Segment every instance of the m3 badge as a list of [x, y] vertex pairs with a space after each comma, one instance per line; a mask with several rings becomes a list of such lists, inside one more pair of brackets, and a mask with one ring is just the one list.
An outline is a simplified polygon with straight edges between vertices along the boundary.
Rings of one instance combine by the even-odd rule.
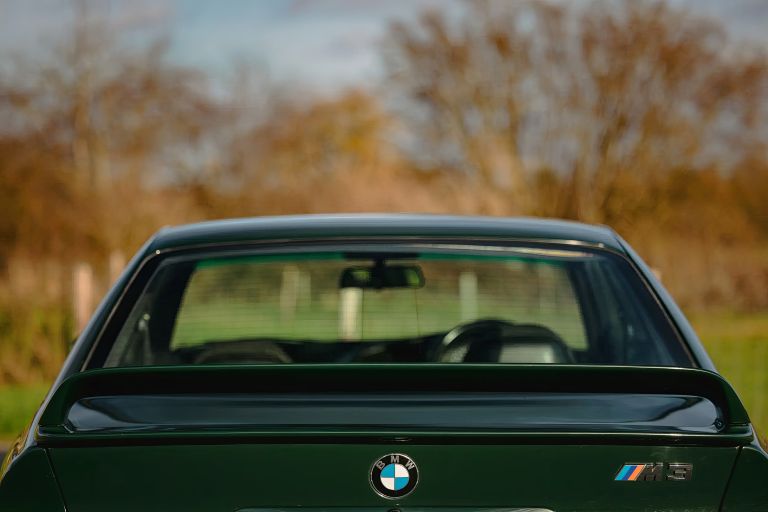
[[620, 468], [614, 479], [616, 481], [627, 481], [631, 482], [646, 481], [686, 481], [691, 480], [693, 464], [685, 463], [627, 463]]

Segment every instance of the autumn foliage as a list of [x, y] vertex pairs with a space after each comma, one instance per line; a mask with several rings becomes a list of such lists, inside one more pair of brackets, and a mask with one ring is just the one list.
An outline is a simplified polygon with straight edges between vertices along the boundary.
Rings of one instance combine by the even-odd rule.
[[417, 21], [393, 22], [379, 48], [387, 73], [374, 87], [319, 97], [300, 87], [275, 83], [247, 66], [234, 66], [230, 77], [214, 77], [173, 64], [162, 41], [143, 47], [127, 45], [101, 21], [86, 17], [44, 57], [23, 56], [16, 69], [0, 79], [0, 383], [34, 380], [54, 373], [76, 328], [71, 314], [72, 268], [83, 261], [92, 266], [102, 291], [109, 285], [110, 257], [132, 254], [147, 237], [163, 225], [223, 217], [315, 212], [394, 211], [561, 217], [610, 225], [631, 242], [659, 273], [676, 298], [688, 309], [751, 309], [768, 307], [768, 60], [765, 50], [732, 40], [720, 25], [659, 1], [628, 0], [575, 5], [541, 1], [469, 1], [464, 17], [426, 11]]

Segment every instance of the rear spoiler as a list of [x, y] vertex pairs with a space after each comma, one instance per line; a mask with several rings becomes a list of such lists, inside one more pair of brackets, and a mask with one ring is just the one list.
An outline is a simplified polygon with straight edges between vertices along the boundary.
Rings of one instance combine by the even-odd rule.
[[148, 367], [100, 369], [79, 373], [63, 381], [46, 405], [35, 434], [41, 445], [68, 445], [74, 443], [186, 442], [253, 441], [261, 439], [320, 440], [352, 437], [370, 440], [425, 439], [447, 435], [515, 440], [537, 438], [567, 442], [692, 444], [709, 443], [730, 445], [750, 443], [754, 435], [746, 411], [731, 386], [717, 374], [705, 370], [680, 368], [556, 365], [354, 365], [293, 365]]

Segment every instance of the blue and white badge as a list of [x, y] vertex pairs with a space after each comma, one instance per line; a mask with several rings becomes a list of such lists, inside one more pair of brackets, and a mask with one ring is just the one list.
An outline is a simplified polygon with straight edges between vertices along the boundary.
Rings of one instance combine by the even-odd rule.
[[375, 492], [381, 496], [388, 499], [396, 499], [401, 498], [411, 493], [415, 488], [418, 482], [419, 473], [418, 468], [412, 459], [406, 455], [402, 454], [387, 454], [374, 462], [370, 472], [370, 483]]

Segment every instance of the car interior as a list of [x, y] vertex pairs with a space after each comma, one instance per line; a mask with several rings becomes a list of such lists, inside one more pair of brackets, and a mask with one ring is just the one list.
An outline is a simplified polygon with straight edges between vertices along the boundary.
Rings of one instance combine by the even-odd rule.
[[[213, 295], [231, 296], [247, 278], [249, 270], [231, 268], [234, 279], [225, 286], [214, 280], [217, 288], [212, 291], [195, 282], [195, 274], [207, 270], [195, 260], [175, 264], [158, 273], [137, 302], [104, 365], [109, 366], [210, 364], [419, 363], [578, 364], [630, 364], [688, 366], [692, 364], [663, 313], [650, 297], [634, 296], [625, 278], [599, 257], [558, 262], [563, 281], [577, 303], [573, 313], [584, 338], [582, 344], [564, 339], [555, 314], [537, 318], [512, 318], [478, 313], [478, 317], [449, 324], [441, 319], [446, 328], [395, 336], [369, 336], [364, 339], [330, 335], [322, 337], [260, 333], [257, 328], [235, 336], [224, 319], [206, 320]], [[345, 252], [342, 266], [333, 267], [333, 283], [325, 287], [338, 295], [349, 289], [360, 303], [385, 292], [398, 293], [401, 301], [440, 283], [424, 254], [390, 255], [353, 253]], [[192, 308], [189, 288], [201, 288], [203, 324], [197, 323], [191, 331], [195, 342], [176, 343], [185, 310]], [[504, 286], [504, 281], [492, 277], [480, 282], [490, 290]], [[532, 293], [520, 286], [502, 292], [511, 296]], [[268, 287], [259, 280], [258, 290], [246, 290], [250, 295]], [[394, 316], [387, 322], [395, 324], [403, 318]], [[247, 307], [261, 304], [251, 297]], [[207, 323], [215, 322], [218, 329], [209, 329]], [[542, 290], [535, 290], [542, 303]], [[386, 313], [375, 311], [376, 315], [386, 317]], [[281, 293], [270, 288], [273, 296]], [[204, 329], [208, 334], [197, 336]]]

